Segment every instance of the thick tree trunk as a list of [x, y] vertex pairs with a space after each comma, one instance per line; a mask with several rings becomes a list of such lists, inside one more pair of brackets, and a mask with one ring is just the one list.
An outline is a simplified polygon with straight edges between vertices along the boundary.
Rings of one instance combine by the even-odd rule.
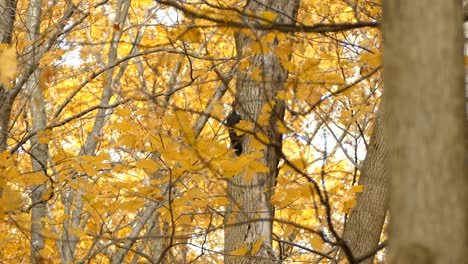
[[[284, 103], [275, 99], [278, 92], [284, 89], [287, 72], [281, 65], [280, 60], [274, 52], [278, 45], [278, 39], [269, 44], [271, 51], [263, 54], [255, 53], [248, 51], [256, 41], [252, 36], [239, 33], [235, 36], [238, 60], [247, 60], [251, 65], [246, 69], [240, 69], [237, 74], [236, 91], [236, 100], [238, 104], [238, 111], [244, 120], [255, 123], [255, 132], [260, 132], [267, 136], [270, 143], [254, 150], [251, 146], [253, 135], [244, 135], [243, 144], [243, 153], [247, 154], [257, 151], [264, 156], [256, 159], [268, 168], [268, 172], [257, 172], [250, 179], [243, 174], [237, 175], [228, 181], [227, 194], [230, 200], [225, 217], [225, 263], [272, 263], [278, 258], [272, 248], [272, 226], [273, 210], [270, 199], [273, 192], [279, 159], [278, 152], [281, 148], [281, 136], [277, 128], [277, 122], [283, 120], [284, 112]], [[260, 15], [266, 11], [277, 14], [276, 21], [280, 23], [293, 23], [291, 19], [296, 17], [299, 4], [298, 0], [291, 1], [283, 0], [262, 0], [249, 2], [245, 9]], [[268, 104], [271, 106], [266, 124], [258, 124], [257, 122], [263, 107]], [[260, 69], [261, 81], [250, 75], [254, 68]], [[258, 37], [268, 32], [252, 32]]]
[[[355, 259], [376, 251], [379, 241], [386, 215], [388, 198], [389, 184], [384, 166], [385, 143], [383, 139], [384, 119], [383, 117], [385, 112], [384, 106], [382, 103], [375, 119], [373, 130], [366, 156], [358, 183], [364, 186], [364, 191], [357, 195], [357, 203], [356, 207], [352, 209], [345, 227], [343, 238], [349, 246]], [[373, 254], [362, 263], [373, 263]]]
[[409, 1], [383, 1], [384, 23], [383, 22], [385, 85], [384, 100], [387, 105], [388, 117], [384, 138], [389, 142], [387, 159], [389, 176], [391, 181], [390, 222], [389, 228], [390, 242], [390, 259], [392, 263], [466, 263], [467, 235], [467, 166], [465, 159], [464, 132], [465, 115], [464, 103], [463, 40], [462, 27], [463, 19], [461, 1], [456, 0], [442, 1], [431, 0]]

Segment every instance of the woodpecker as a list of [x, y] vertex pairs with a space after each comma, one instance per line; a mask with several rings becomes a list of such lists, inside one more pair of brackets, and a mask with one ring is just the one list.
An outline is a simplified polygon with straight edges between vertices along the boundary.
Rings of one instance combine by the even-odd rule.
[[242, 118], [236, 111], [235, 108], [237, 104], [234, 100], [231, 105], [232, 106], [232, 110], [230, 114], [227, 117], [225, 121], [225, 125], [228, 127], [228, 131], [231, 142], [231, 148], [235, 149], [236, 151], [236, 155], [238, 156], [242, 154], [242, 135], [237, 135], [236, 130], [235, 132], [234, 126], [239, 123]]

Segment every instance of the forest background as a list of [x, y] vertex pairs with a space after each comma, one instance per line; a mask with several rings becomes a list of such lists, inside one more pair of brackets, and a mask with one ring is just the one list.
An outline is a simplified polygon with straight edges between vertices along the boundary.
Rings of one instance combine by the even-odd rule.
[[[466, 263], [464, 250], [468, 247], [466, 133], [463, 44], [463, 9], [460, 1], [384, 1], [383, 8], [379, 0], [247, 0], [209, 0], [193, 1], [171, 0], [0, 0], [0, 220], [0, 263], [410, 263]], [[229, 130], [241, 138], [242, 152], [239, 156], [230, 146]], [[234, 128], [226, 126], [225, 118], [234, 111], [243, 118]]]

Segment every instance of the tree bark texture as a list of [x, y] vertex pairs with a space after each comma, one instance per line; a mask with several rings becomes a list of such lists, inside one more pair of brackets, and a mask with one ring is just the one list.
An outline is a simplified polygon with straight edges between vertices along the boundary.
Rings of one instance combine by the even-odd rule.
[[[6, 150], [7, 144], [7, 140], [9, 131], [9, 124], [13, 97], [10, 93], [7, 88], [0, 84], [0, 149], [0, 153]], [[10, 44], [12, 39], [11, 36], [12, 36], [13, 26], [16, 13], [16, 0], [0, 0], [0, 43]]]
[[[375, 252], [378, 246], [388, 207], [389, 185], [389, 181], [384, 166], [384, 154], [386, 149], [386, 145], [383, 139], [384, 121], [384, 115], [385, 111], [383, 103], [381, 104], [374, 122], [374, 126], [368, 148], [366, 157], [363, 164], [358, 184], [364, 186], [364, 191], [357, 195], [357, 202], [356, 207], [352, 209], [345, 227], [343, 238], [349, 246], [352, 252], [354, 258], [359, 258], [372, 252]], [[373, 254], [361, 263], [373, 263]]]
[[[243, 137], [243, 153], [248, 154], [258, 150], [263, 156], [257, 159], [268, 168], [268, 172], [256, 172], [251, 179], [242, 174], [238, 175], [228, 181], [227, 192], [230, 201], [225, 218], [225, 264], [260, 263], [272, 263], [278, 258], [272, 248], [272, 220], [274, 212], [270, 200], [273, 192], [281, 147], [281, 136], [277, 128], [277, 121], [282, 122], [284, 114], [284, 103], [276, 99], [277, 93], [284, 89], [287, 76], [287, 72], [282, 66], [279, 57], [274, 53], [279, 44], [277, 39], [268, 46], [272, 51], [261, 54], [248, 51], [257, 40], [256, 39], [269, 32], [253, 31], [251, 35], [237, 33], [235, 37], [238, 60], [246, 60], [251, 64], [245, 69], [239, 69], [236, 78], [236, 101], [238, 105], [237, 109], [244, 120], [255, 124], [254, 133], [263, 133], [267, 137], [269, 142], [259, 149], [254, 150], [251, 146], [253, 135], [248, 134]], [[259, 16], [266, 11], [278, 14], [274, 22], [285, 23], [293, 23], [293, 19], [297, 16], [299, 1], [275, 0], [248, 1], [246, 9]], [[268, 124], [258, 124], [257, 122], [263, 108], [267, 103], [272, 110], [268, 112]], [[251, 75], [251, 71], [256, 68], [261, 70], [261, 80], [256, 79]], [[235, 256], [231, 253], [244, 247], [246, 251]], [[245, 17], [245, 23], [256, 23], [258, 22]]]
[[462, 30], [463, 18], [461, 1], [456, 0], [440, 1], [431, 0], [411, 1], [395, 0], [383, 2], [384, 67], [385, 71], [384, 88], [384, 100], [387, 105], [388, 117], [385, 133], [385, 138], [388, 143], [387, 163], [389, 176], [391, 181], [390, 220], [389, 229], [391, 263], [467, 263], [466, 253], [467, 245], [467, 163], [465, 163], [464, 128], [465, 121], [464, 98], [463, 37]]
[[[32, 205], [31, 212], [31, 254], [31, 263], [39, 263], [41, 260], [41, 251], [45, 246], [45, 239], [41, 232], [44, 228], [43, 218], [46, 216], [46, 206], [43, 195], [47, 187], [47, 182], [31, 185], [31, 201]], [[47, 119], [45, 109], [45, 104], [44, 97], [41, 90], [39, 76], [41, 72], [37, 68], [27, 81], [26, 86], [30, 95], [30, 103], [29, 101], [32, 123], [32, 129], [35, 131], [42, 131], [47, 125]], [[28, 27], [27, 40], [32, 44], [29, 48], [29, 61], [34, 67], [38, 62], [38, 42], [40, 35], [40, 26], [42, 6], [42, 0], [30, 0], [28, 5], [26, 26]], [[48, 144], [41, 143], [38, 135], [34, 135], [30, 140], [31, 147], [30, 152], [33, 171], [40, 173], [47, 173], [48, 149]]]

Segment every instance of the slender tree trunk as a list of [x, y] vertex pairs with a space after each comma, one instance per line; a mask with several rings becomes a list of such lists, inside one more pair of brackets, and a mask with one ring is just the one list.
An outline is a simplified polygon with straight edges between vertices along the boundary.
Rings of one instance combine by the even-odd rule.
[[390, 259], [392, 263], [466, 263], [467, 235], [467, 164], [465, 158], [464, 134], [465, 114], [464, 103], [463, 40], [462, 27], [463, 19], [461, 1], [456, 0], [440, 1], [433, 0], [407, 1], [383, 1], [384, 23], [383, 22], [385, 85], [384, 100], [388, 107], [388, 120], [386, 124], [385, 139], [389, 142], [387, 159], [389, 176], [391, 180], [390, 223], [389, 227], [390, 245]]
[[[31, 190], [31, 201], [32, 205], [31, 214], [31, 263], [39, 263], [41, 258], [40, 252], [45, 246], [45, 239], [41, 233], [44, 227], [42, 220], [46, 215], [46, 206], [43, 195], [47, 187], [47, 181], [42, 184], [35, 184], [30, 186]], [[26, 86], [30, 95], [30, 109], [32, 121], [32, 129], [35, 131], [42, 131], [47, 125], [47, 121], [44, 98], [41, 90], [39, 76], [40, 72], [37, 68], [27, 81]], [[30, 0], [27, 11], [27, 18], [26, 25], [28, 30], [27, 39], [31, 44], [29, 51], [29, 58], [28, 62], [34, 65], [38, 63], [37, 52], [38, 54], [38, 42], [40, 35], [40, 27], [42, 4], [42, 0]], [[34, 135], [30, 141], [31, 147], [30, 152], [32, 163], [32, 167], [35, 172], [47, 174], [48, 144], [41, 143], [38, 135]]]
[[[251, 65], [248, 69], [240, 69], [237, 74], [236, 91], [236, 100], [238, 104], [238, 111], [245, 120], [255, 123], [254, 132], [265, 134], [269, 142], [262, 147], [255, 149], [251, 146], [253, 135], [244, 135], [243, 144], [244, 155], [257, 151], [263, 155], [257, 160], [267, 167], [268, 171], [255, 173], [250, 179], [243, 174], [237, 175], [228, 181], [227, 192], [230, 201], [225, 218], [225, 263], [272, 263], [279, 258], [273, 251], [272, 244], [272, 219], [274, 214], [270, 199], [273, 192], [279, 158], [278, 153], [281, 149], [281, 136], [277, 128], [277, 122], [282, 122], [284, 114], [284, 103], [275, 99], [278, 92], [284, 89], [287, 76], [287, 71], [282, 67], [280, 60], [274, 52], [278, 45], [278, 39], [268, 45], [271, 51], [263, 54], [248, 52], [253, 44], [259, 43], [251, 36], [240, 33], [236, 35], [236, 45], [238, 60], [248, 60]], [[284, 23], [293, 23], [292, 19], [296, 17], [300, 1], [274, 0], [248, 1], [246, 9], [259, 15], [266, 11], [277, 14], [275, 22]], [[258, 123], [262, 108], [268, 104], [272, 110], [266, 112], [269, 120], [264, 124]], [[254, 68], [260, 69], [262, 77], [260, 81], [250, 74]], [[268, 32], [252, 32], [258, 37]]]
[[[357, 195], [357, 203], [356, 207], [352, 209], [345, 227], [343, 238], [349, 246], [353, 254], [354, 258], [359, 258], [372, 252], [375, 252], [378, 246], [388, 207], [388, 198], [389, 184], [384, 166], [384, 155], [386, 146], [383, 137], [384, 122], [383, 118], [385, 111], [384, 104], [381, 104], [374, 122], [374, 126], [366, 157], [362, 167], [361, 173], [358, 184], [364, 186], [364, 191]], [[362, 263], [373, 263], [373, 253]]]
[[[0, 84], [0, 148], [0, 153], [6, 150], [10, 117], [12, 104], [14, 99], [12, 95], [7, 89], [7, 88]], [[13, 27], [15, 17], [16, 13], [16, 0], [0, 0], [0, 43], [11, 44]]]

